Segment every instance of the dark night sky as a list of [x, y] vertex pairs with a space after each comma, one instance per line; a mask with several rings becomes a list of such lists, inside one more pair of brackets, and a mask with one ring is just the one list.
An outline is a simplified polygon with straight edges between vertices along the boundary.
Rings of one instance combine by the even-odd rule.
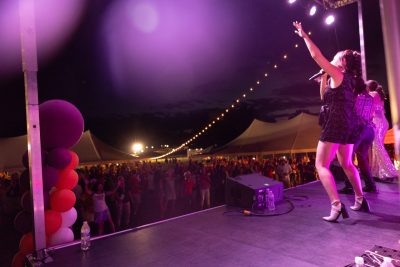
[[[183, 0], [171, 1], [86, 1], [85, 5], [75, 6], [68, 10], [68, 3], [85, 3], [77, 0], [60, 0], [60, 6], [47, 4], [48, 0], [41, 0], [45, 9], [54, 8], [62, 9], [61, 13], [49, 11], [40, 14], [37, 29], [39, 42], [39, 93], [40, 103], [54, 98], [68, 100], [80, 109], [85, 119], [86, 129], [90, 129], [104, 141], [123, 149], [136, 139], [150, 145], [179, 144], [201, 128], [229, 105], [267, 72], [271, 75], [242, 105], [193, 145], [197, 146], [220, 145], [235, 137], [248, 126], [253, 118], [268, 120], [286, 117], [299, 110], [317, 112], [319, 104], [318, 86], [306, 79], [319, 69], [309, 56], [304, 44], [295, 34], [291, 22], [295, 20], [302, 21], [305, 29], [312, 31], [312, 37], [327, 57], [331, 58], [337, 50], [349, 49], [359, 49], [358, 36], [357, 5], [354, 4], [335, 10], [336, 20], [335, 27], [323, 25], [321, 12], [314, 17], [307, 17], [304, 4], [311, 1], [301, 1], [290, 7], [285, 1], [267, 1], [263, 0], [241, 1], [223, 0], [219, 1], [203, 0], [196, 4], [190, 4]], [[23, 78], [19, 65], [20, 56], [19, 44], [0, 42], [0, 56], [5, 59], [0, 67], [0, 119], [2, 123], [0, 136], [14, 136], [26, 133]], [[385, 87], [385, 67], [378, 4], [379, 0], [366, 0], [364, 3], [368, 77], [379, 80]], [[0, 23], [10, 14], [17, 14], [15, 7], [6, 3], [10, 0], [3, 0], [0, 4]], [[52, 43], [45, 38], [53, 32], [55, 37], [64, 32], [53, 47], [44, 44]], [[4, 24], [0, 29], [0, 35], [10, 41], [9, 30]], [[74, 21], [67, 24], [60, 14], [74, 14]], [[57, 27], [57, 17], [70, 28]], [[46, 22], [46, 14], [52, 14], [52, 23]], [[282, 57], [286, 52], [289, 57], [284, 63]], [[279, 64], [278, 70], [273, 69], [273, 64]], [[154, 10], [142, 3], [150, 3]], [[300, 45], [298, 49], [293, 48], [295, 43]]]

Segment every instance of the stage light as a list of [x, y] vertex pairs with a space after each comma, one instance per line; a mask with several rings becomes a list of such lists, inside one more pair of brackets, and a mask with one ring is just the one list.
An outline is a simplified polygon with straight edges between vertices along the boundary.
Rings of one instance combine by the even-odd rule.
[[295, 3], [297, 1], [295, 0], [288, 0], [288, 3], [291, 4]]
[[143, 152], [143, 144], [139, 143], [135, 143], [132, 145], [132, 149], [135, 154], [137, 154]]
[[310, 8], [309, 13], [310, 14], [308, 15], [313, 16], [315, 15], [317, 11], [317, 7], [314, 5]]
[[331, 14], [329, 15], [325, 18], [325, 22], [327, 25], [331, 25], [335, 20], [335, 17]]

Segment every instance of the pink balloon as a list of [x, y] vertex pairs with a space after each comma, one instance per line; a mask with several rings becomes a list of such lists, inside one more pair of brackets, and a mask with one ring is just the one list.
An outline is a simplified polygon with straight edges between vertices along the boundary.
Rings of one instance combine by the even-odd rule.
[[58, 231], [49, 236], [48, 241], [50, 246], [54, 246], [66, 243], [71, 242], [74, 240], [74, 236], [73, 232], [70, 228], [66, 227], [61, 227]]
[[73, 206], [70, 210], [61, 213], [62, 221], [61, 227], [71, 227], [75, 222], [77, 218], [77, 212], [75, 208]]
[[51, 150], [57, 148], [70, 148], [78, 142], [84, 130], [84, 122], [81, 112], [72, 104], [63, 100], [50, 100], [41, 104], [39, 108], [41, 131], [41, 137], [42, 147], [47, 150]]

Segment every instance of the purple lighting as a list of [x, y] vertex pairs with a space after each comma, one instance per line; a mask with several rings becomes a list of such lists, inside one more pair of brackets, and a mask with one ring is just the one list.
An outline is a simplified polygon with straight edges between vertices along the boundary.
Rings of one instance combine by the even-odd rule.
[[[35, 3], [35, 12], [37, 36], [37, 42], [38, 56], [42, 63], [44, 62], [57, 52], [71, 35], [77, 26], [80, 20], [86, 5], [86, 0], [61, 0], [57, 1], [49, 0], [37, 0]], [[20, 34], [19, 23], [20, 16], [25, 14], [19, 14], [19, 7], [20, 1], [10, 0], [0, 1], [0, 40], [1, 38], [0, 53], [1, 62], [0, 67], [0, 76], [5, 75], [11, 75], [21, 70]]]
[[150, 105], [157, 101], [176, 101], [187, 96], [195, 87], [203, 84], [204, 80], [217, 79], [222, 75], [229, 73], [234, 65], [231, 61], [238, 55], [236, 51], [240, 30], [240, 23], [233, 12], [206, 1], [187, 1], [179, 0], [172, 2], [157, 0], [147, 3], [139, 1], [124, 0], [122, 1], [114, 1], [103, 17], [98, 42], [104, 62], [103, 67], [105, 72], [109, 73], [115, 94], [139, 98], [141, 102]]
[[137, 5], [133, 7], [132, 14], [133, 22], [136, 28], [143, 32], [147, 32], [148, 33], [152, 32], [157, 28], [159, 21], [158, 13], [157, 12], [154, 6], [151, 5], [146, 3], [141, 3], [143, 4], [137, 4]]

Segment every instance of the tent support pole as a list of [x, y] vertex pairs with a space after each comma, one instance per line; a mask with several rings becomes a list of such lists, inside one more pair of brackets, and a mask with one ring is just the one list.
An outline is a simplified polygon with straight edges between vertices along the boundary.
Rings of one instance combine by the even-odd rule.
[[399, 115], [400, 93], [398, 90], [400, 90], [400, 68], [399, 64], [400, 60], [400, 18], [398, 14], [400, 14], [400, 0], [380, 0], [380, 9], [382, 25], [382, 29], [384, 40], [385, 55], [387, 74], [388, 84], [390, 99], [390, 104], [394, 135], [395, 139], [394, 146], [395, 153], [398, 159], [400, 155], [400, 126]]
[[22, 65], [24, 76], [24, 80], [27, 124], [29, 169], [31, 187], [31, 191], [33, 207], [33, 218], [34, 228], [33, 232], [34, 240], [34, 252], [30, 260], [40, 264], [46, 257], [46, 242], [44, 212], [43, 190], [42, 171], [42, 161], [40, 131], [39, 108], [38, 96], [37, 73], [38, 70], [37, 59], [36, 34], [35, 21], [34, 0], [20, 0], [19, 4], [20, 20], [21, 45], [22, 55]]

